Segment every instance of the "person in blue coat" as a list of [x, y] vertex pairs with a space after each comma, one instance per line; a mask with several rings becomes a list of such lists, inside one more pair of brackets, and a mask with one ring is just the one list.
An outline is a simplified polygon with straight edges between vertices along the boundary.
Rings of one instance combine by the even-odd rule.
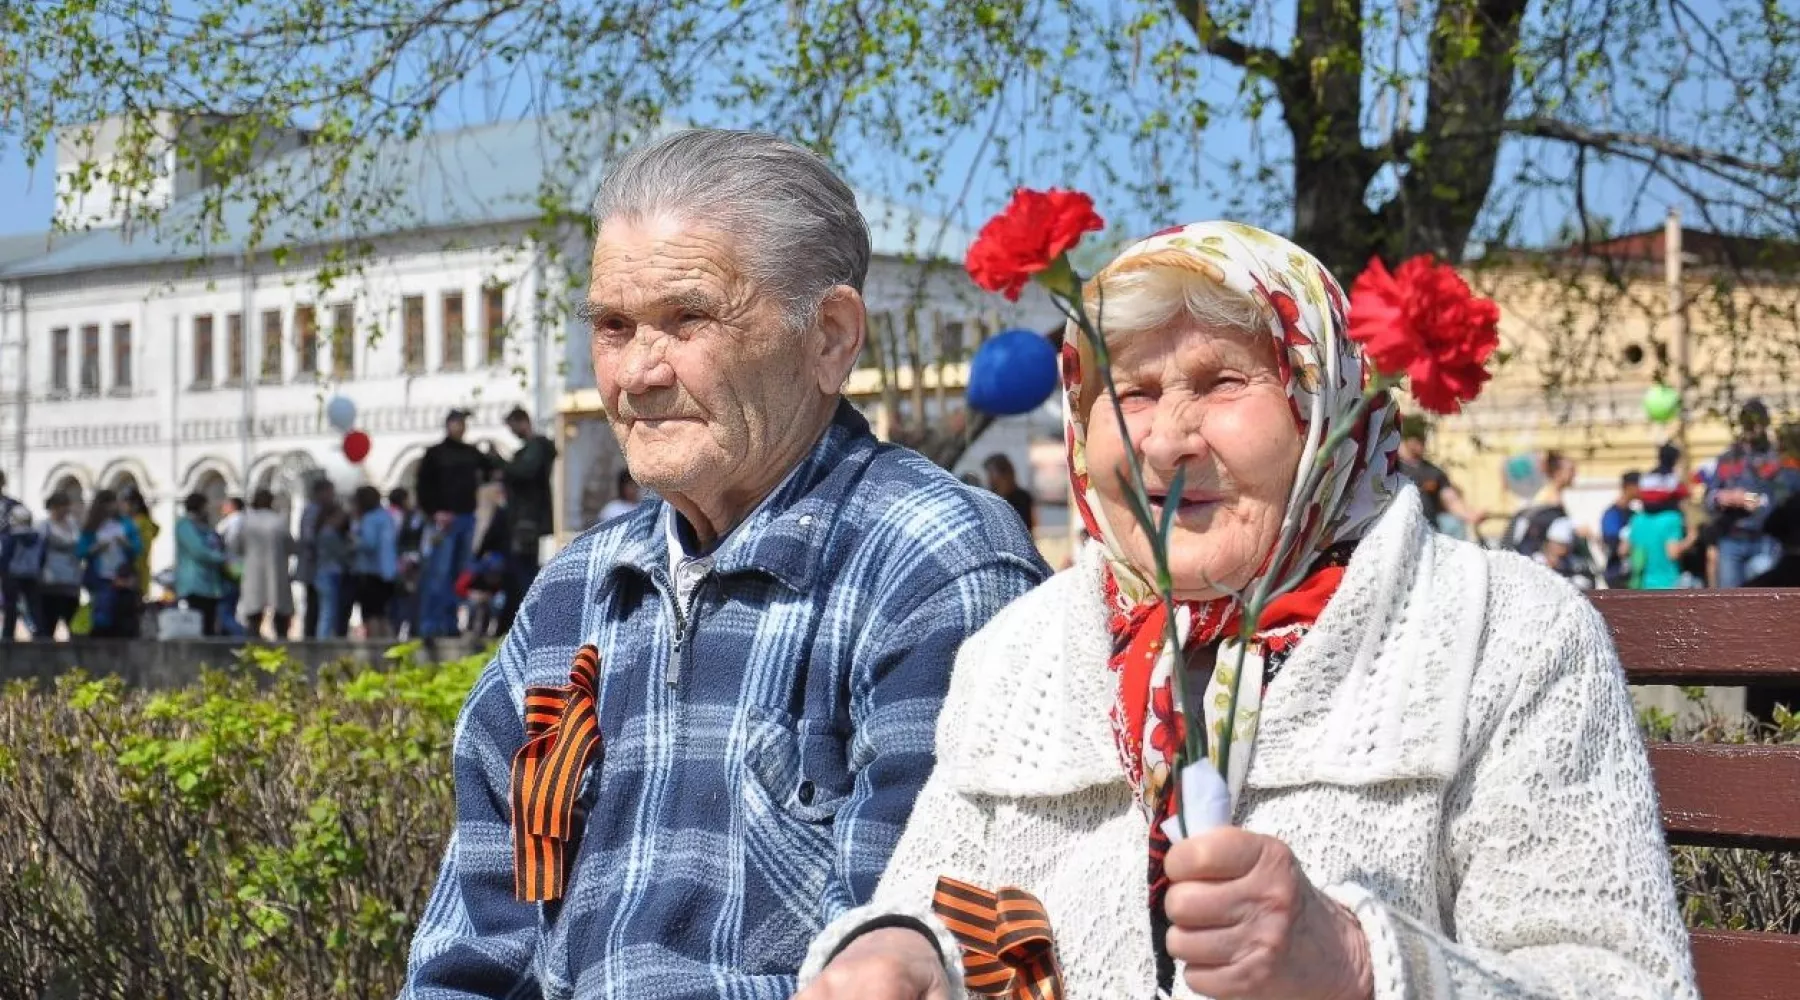
[[203, 616], [202, 634], [209, 637], [218, 635], [218, 608], [226, 590], [225, 567], [227, 560], [224, 543], [211, 524], [208, 498], [201, 493], [191, 493], [184, 500], [185, 516], [176, 524], [176, 557], [175, 590], [178, 598]]
[[388, 634], [387, 617], [398, 569], [397, 527], [393, 518], [383, 506], [379, 491], [373, 486], [358, 487], [354, 497], [356, 515], [353, 550], [353, 591], [368, 637], [380, 637]]

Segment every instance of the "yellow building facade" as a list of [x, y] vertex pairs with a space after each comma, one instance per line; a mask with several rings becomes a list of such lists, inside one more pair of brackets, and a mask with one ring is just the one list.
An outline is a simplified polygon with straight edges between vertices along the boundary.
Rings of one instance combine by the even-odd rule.
[[[1679, 285], [1670, 281], [1655, 234], [1644, 234], [1633, 254], [1580, 264], [1566, 258], [1514, 259], [1469, 270], [1470, 284], [1501, 306], [1501, 349], [1487, 390], [1462, 415], [1434, 419], [1429, 451], [1475, 507], [1492, 515], [1483, 530], [1491, 536], [1523, 501], [1506, 489], [1502, 467], [1510, 456], [1555, 450], [1576, 459], [1579, 474], [1566, 503], [1578, 523], [1593, 525], [1617, 493], [1620, 476], [1627, 471], [1650, 472], [1662, 443], [1683, 443], [1689, 470], [1721, 454], [1732, 438], [1730, 417], [1748, 397], [1765, 400], [1777, 425], [1800, 418], [1795, 382], [1800, 365], [1800, 284], [1770, 272], [1715, 262], [1705, 253], [1682, 269]], [[1678, 385], [1686, 354], [1685, 417], [1655, 424], [1645, 415], [1644, 396], [1654, 384]], [[1706, 234], [1688, 234], [1706, 247]]]

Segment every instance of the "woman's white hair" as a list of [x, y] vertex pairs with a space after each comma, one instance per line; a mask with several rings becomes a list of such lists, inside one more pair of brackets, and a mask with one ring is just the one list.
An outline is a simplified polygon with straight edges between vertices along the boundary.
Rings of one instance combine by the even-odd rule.
[[1208, 330], [1233, 330], [1262, 335], [1271, 331], [1272, 311], [1263, 303], [1226, 286], [1218, 274], [1184, 251], [1153, 251], [1119, 259], [1099, 273], [1084, 292], [1087, 306], [1109, 339], [1162, 329], [1175, 322], [1191, 323]]

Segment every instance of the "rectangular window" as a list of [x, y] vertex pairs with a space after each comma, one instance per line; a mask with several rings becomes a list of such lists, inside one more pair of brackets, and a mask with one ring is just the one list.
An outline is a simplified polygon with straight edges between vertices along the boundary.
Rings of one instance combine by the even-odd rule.
[[210, 387], [213, 381], [214, 355], [214, 342], [213, 315], [196, 315], [193, 320], [192, 359], [192, 386], [201, 388]]
[[129, 391], [132, 387], [132, 328], [130, 322], [112, 324], [111, 334], [113, 355], [113, 391]]
[[949, 362], [959, 362], [965, 359], [967, 349], [965, 327], [963, 322], [943, 322], [940, 328], [939, 359]]
[[506, 335], [506, 322], [504, 302], [504, 288], [495, 286], [484, 288], [482, 293], [484, 333], [485, 337], [484, 352], [485, 364], [498, 365], [504, 362]]
[[443, 354], [442, 369], [449, 371], [457, 371], [463, 368], [465, 338], [463, 296], [461, 292], [448, 292], [443, 295]]
[[52, 388], [56, 391], [66, 393], [69, 389], [70, 330], [66, 327], [58, 327], [51, 330], [52, 342]]
[[334, 305], [332, 313], [333, 319], [331, 352], [332, 362], [332, 377], [339, 379], [353, 378], [355, 347], [355, 329], [354, 306], [349, 303]]
[[318, 335], [315, 309], [310, 306], [298, 306], [295, 311], [295, 337], [297, 357], [297, 376], [315, 375], [318, 370]]
[[100, 327], [96, 325], [84, 325], [81, 330], [80, 392], [85, 395], [98, 394], [100, 379]]
[[402, 303], [403, 321], [403, 371], [411, 373], [424, 371], [425, 323], [424, 300], [422, 296], [405, 296]]
[[281, 309], [264, 309], [263, 314], [263, 381], [281, 381]]
[[226, 332], [227, 348], [226, 382], [231, 385], [242, 385], [245, 378], [245, 362], [246, 340], [242, 313], [227, 314]]

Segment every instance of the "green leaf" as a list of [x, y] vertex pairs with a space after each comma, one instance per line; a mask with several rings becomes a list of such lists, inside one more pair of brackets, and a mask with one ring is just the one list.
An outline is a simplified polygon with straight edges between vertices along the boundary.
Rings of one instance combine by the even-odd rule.
[[1170, 549], [1170, 537], [1174, 519], [1180, 505], [1180, 500], [1185, 487], [1185, 467], [1178, 467], [1167, 488], [1166, 499], [1162, 515], [1162, 519], [1157, 531], [1153, 537], [1159, 556], [1159, 564], [1166, 566]]

